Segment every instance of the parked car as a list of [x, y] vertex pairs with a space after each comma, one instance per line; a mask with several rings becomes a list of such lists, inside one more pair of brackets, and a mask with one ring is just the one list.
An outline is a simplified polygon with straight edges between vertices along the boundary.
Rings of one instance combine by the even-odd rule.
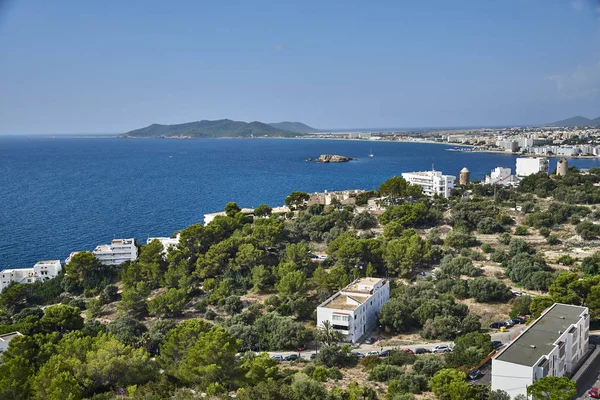
[[594, 398], [596, 399], [600, 398], [600, 389], [596, 387], [592, 387], [587, 393], [590, 398]]
[[365, 357], [366, 356], [362, 353], [358, 352], [351, 352], [350, 354], [358, 358], [359, 359], [361, 359]]
[[415, 354], [425, 354], [433, 352], [429, 349], [423, 348], [419, 348], [415, 349]]
[[386, 350], [382, 351], [382, 352], [378, 354], [378, 357], [384, 358], [385, 357], [389, 357], [391, 353], [391, 350]]
[[404, 352], [411, 354], [415, 354], [413, 350], [408, 348], [403, 349]]
[[310, 358], [312, 360], [316, 359], [317, 355], [316, 353], [311, 353]]
[[433, 353], [443, 353], [450, 352], [453, 350], [447, 345], [438, 345], [433, 349]]
[[516, 317], [512, 319], [513, 323], [516, 324], [521, 324], [525, 323], [525, 318], [521, 317]]
[[505, 321], [505, 326], [509, 328], [514, 326], [514, 323], [512, 319], [508, 319], [510, 320]]
[[520, 291], [512, 291], [513, 296], [517, 297], [521, 297], [522, 296], [522, 292]]
[[303, 351], [305, 350], [305, 346], [303, 345], [301, 345], [298, 347], [298, 351]]
[[501, 348], [502, 346], [503, 348], [503, 343], [500, 341], [493, 341], [493, 346], [495, 350], [497, 350]]
[[365, 344], [372, 344], [376, 342], [376, 339], [372, 337], [368, 337], [370, 338], [366, 338], [364, 341]]
[[472, 369], [468, 374], [468, 379], [472, 380], [476, 380], [478, 378], [482, 375], [481, 371], [478, 369]]
[[367, 354], [367, 356], [377, 356], [379, 355], [379, 351], [373, 350], [371, 352], [370, 350]]
[[494, 323], [490, 324], [490, 328], [495, 329], [499, 329], [506, 326], [506, 323], [504, 322], [492, 322]]
[[277, 354], [275, 355], [274, 355], [270, 358], [276, 360], [280, 362], [284, 359], [282, 355]]
[[418, 275], [425, 277], [426, 275], [427, 274], [423, 271], [421, 271], [417, 273], [419, 274]]
[[286, 362], [287, 361], [294, 361], [300, 358], [299, 357], [297, 354], [292, 354], [285, 357]]

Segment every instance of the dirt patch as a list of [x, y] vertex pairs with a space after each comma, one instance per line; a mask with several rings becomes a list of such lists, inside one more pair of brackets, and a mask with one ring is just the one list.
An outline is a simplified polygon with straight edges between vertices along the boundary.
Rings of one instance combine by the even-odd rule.
[[506, 321], [509, 317], [509, 313], [512, 307], [509, 303], [495, 303], [491, 304], [487, 303], [479, 303], [472, 299], [466, 299], [462, 300], [457, 300], [457, 302], [467, 305], [470, 313], [479, 316], [483, 327], [487, 327], [491, 323], [497, 321]]

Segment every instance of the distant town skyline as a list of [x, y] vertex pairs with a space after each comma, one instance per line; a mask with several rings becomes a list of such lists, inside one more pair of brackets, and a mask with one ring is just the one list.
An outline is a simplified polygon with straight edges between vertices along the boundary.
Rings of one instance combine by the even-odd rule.
[[196, 2], [190, 0], [171, 3], [152, 0], [142, 2], [0, 1], [0, 134], [53, 133], [121, 133], [155, 123], [167, 124], [220, 119], [267, 122], [298, 121], [319, 129], [353, 129], [538, 125], [576, 116], [600, 117], [600, 0], [508, 0], [499, 4], [470, 0], [458, 2], [432, 1], [361, 2], [305, 1], [297, 4], [269, 1]]

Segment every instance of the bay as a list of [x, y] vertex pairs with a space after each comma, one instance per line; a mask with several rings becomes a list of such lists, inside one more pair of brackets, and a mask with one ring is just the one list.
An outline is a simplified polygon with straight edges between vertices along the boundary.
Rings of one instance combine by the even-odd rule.
[[[71, 137], [0, 137], [0, 269], [11, 267], [27, 267], [42, 259], [64, 259], [71, 251], [89, 250], [116, 237], [134, 237], [143, 242], [150, 236], [167, 236], [189, 225], [203, 220], [203, 214], [222, 210], [227, 202], [234, 201], [243, 207], [256, 207], [263, 202], [273, 206], [282, 205], [289, 192], [377, 188], [385, 179], [403, 172], [436, 169], [455, 176], [465, 166], [471, 171], [472, 179], [480, 179], [498, 166], [515, 168], [516, 156], [507, 154], [448, 152], [450, 146], [435, 144], [337, 140], [297, 139], [168, 140], [162, 139], [72, 138]], [[320, 164], [303, 161], [307, 157], [315, 158], [324, 152], [358, 158], [350, 163], [334, 164]], [[593, 159], [571, 160], [569, 164], [582, 168], [600, 167], [600, 161]], [[550, 166], [554, 170], [557, 159], [552, 159]], [[372, 148], [375, 158], [367, 157]]]

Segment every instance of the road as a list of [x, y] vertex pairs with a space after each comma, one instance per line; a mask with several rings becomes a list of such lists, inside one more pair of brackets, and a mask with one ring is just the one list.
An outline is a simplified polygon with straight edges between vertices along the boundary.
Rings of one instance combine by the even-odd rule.
[[[399, 348], [404, 349], [409, 349], [414, 351], [417, 348], [424, 348], [432, 351], [437, 345], [451, 345], [453, 342], [439, 342], [431, 343], [433, 342], [414, 344], [403, 346], [382, 346], [377, 342], [371, 345], [365, 344], [361, 344], [353, 348], [353, 351], [366, 354], [370, 351], [380, 351], [395, 349]], [[499, 341], [503, 343], [507, 343], [519, 334], [525, 327], [525, 325], [518, 325], [505, 332], [498, 332], [491, 335], [492, 341]], [[295, 354], [305, 359], [309, 359], [311, 354], [316, 352], [316, 348], [308, 348], [305, 350], [300, 352], [296, 351], [282, 351], [268, 352], [271, 356], [276, 355], [280, 355], [284, 357], [288, 355]]]

